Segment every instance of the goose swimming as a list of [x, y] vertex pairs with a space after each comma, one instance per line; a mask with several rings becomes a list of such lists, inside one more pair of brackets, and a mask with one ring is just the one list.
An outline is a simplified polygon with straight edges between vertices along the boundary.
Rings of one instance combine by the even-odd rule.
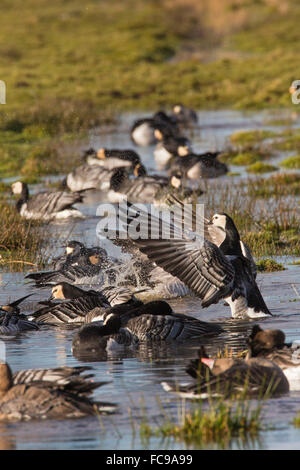
[[120, 345], [135, 345], [142, 341], [180, 341], [207, 335], [218, 335], [224, 330], [217, 324], [204, 322], [187, 315], [174, 313], [172, 309], [168, 303], [164, 301], [153, 301], [145, 304], [133, 305], [119, 305], [107, 310], [102, 317], [104, 324], [95, 324], [84, 326], [74, 335], [73, 342], [73, 349], [84, 351], [106, 348], [109, 342], [110, 347], [112, 341]]
[[80, 251], [79, 255], [74, 258], [71, 254], [70, 257], [63, 266], [59, 270], [55, 271], [32, 273], [26, 275], [25, 278], [32, 280], [39, 286], [50, 284], [56, 284], [60, 282], [68, 282], [78, 284], [88, 284], [99, 283], [103, 276], [103, 269], [106, 265], [107, 258], [100, 249], [98, 252], [98, 247], [87, 250], [84, 246]]
[[172, 135], [162, 136], [162, 140], [158, 142], [154, 151], [154, 159], [158, 170], [164, 170], [168, 165], [172, 158], [177, 156], [184, 157], [188, 155], [191, 151], [191, 143], [187, 138], [183, 137], [179, 137]]
[[91, 369], [88, 367], [64, 367], [53, 369], [41, 369], [20, 371], [13, 375], [11, 369], [7, 363], [0, 363], [0, 421], [18, 421], [36, 419], [59, 419], [80, 418], [87, 416], [95, 415], [99, 412], [110, 412], [114, 410], [115, 405], [110, 403], [94, 401], [89, 397], [95, 389], [107, 383], [108, 382], [96, 382], [92, 380], [93, 374], [83, 375], [79, 374]]
[[[29, 319], [43, 323], [55, 324], [89, 322], [103, 319], [106, 309], [119, 304], [135, 305], [141, 302], [135, 297], [133, 291], [127, 288], [111, 287], [104, 288], [100, 291], [90, 290], [86, 291], [70, 284], [63, 282], [52, 287], [52, 292], [48, 301], [41, 302], [43, 307], [30, 315]], [[52, 300], [60, 301], [54, 303]]]
[[173, 393], [185, 398], [192, 399], [205, 399], [215, 397], [231, 398], [238, 395], [243, 397], [262, 397], [267, 393], [271, 396], [276, 396], [288, 393], [289, 389], [289, 384], [285, 376], [279, 367], [269, 360], [256, 358], [246, 360], [242, 359], [232, 358], [209, 359], [202, 348], [199, 353], [199, 358], [192, 361], [185, 371], [194, 379], [193, 383], [186, 385], [180, 385], [171, 383], [163, 382], [162, 385], [165, 391]]
[[215, 178], [224, 175], [228, 172], [228, 168], [226, 164], [221, 162], [217, 158], [220, 152], [207, 152], [203, 154], [199, 154], [190, 153], [186, 155], [180, 155], [173, 158], [170, 162], [169, 169], [173, 172], [180, 172], [187, 178], [194, 180], [199, 180], [203, 178]]
[[[228, 215], [223, 213], [214, 215], [211, 221], [204, 221], [204, 237], [192, 230], [196, 215], [185, 205], [185, 228], [189, 223], [189, 228], [182, 231], [178, 223], [182, 224], [182, 219], [174, 223], [161, 220], [128, 203], [126, 216], [119, 219], [126, 224], [135, 223], [133, 218], [138, 217], [138, 221], [148, 232], [143, 234], [143, 238], [135, 238], [134, 242], [147, 257], [172, 275], [177, 277], [189, 287], [202, 300], [201, 305], [205, 308], [224, 299], [230, 305], [232, 318], [254, 318], [267, 316], [272, 314], [267, 307], [256, 283], [251, 261], [244, 254], [241, 243], [239, 233], [233, 221]], [[162, 222], [174, 238], [162, 239], [160, 226]], [[180, 201], [170, 197], [170, 202], [174, 202], [181, 206]], [[222, 238], [211, 241], [217, 234], [221, 234]], [[159, 238], [151, 239], [151, 233], [156, 233]], [[214, 230], [210, 232], [210, 225], [214, 226]], [[125, 212], [120, 208], [121, 212]]]
[[130, 133], [132, 141], [137, 145], [142, 146], [154, 145], [157, 141], [154, 131], [159, 125], [162, 132], [169, 135], [178, 132], [177, 125], [176, 127], [177, 122], [171, 116], [171, 118], [166, 115], [166, 113], [159, 111], [151, 118], [144, 118], [136, 120], [131, 128]]
[[198, 117], [196, 112], [192, 109], [187, 108], [182, 105], [183, 104], [178, 104], [173, 107], [173, 114], [172, 114], [179, 124], [186, 125], [198, 124]]
[[254, 325], [251, 333], [248, 339], [248, 344], [249, 348], [248, 357], [261, 358], [265, 358], [272, 361], [282, 369], [287, 379], [288, 379], [291, 390], [300, 390], [300, 343], [291, 344], [285, 342], [285, 335], [283, 331], [270, 329], [263, 330], [259, 325]]
[[34, 322], [30, 321], [26, 315], [21, 314], [19, 306], [25, 299], [33, 294], [29, 294], [7, 305], [0, 306], [0, 335], [14, 334], [25, 331], [32, 330], [37, 330], [39, 329], [38, 325]]
[[172, 175], [170, 178], [158, 175], [147, 175], [146, 168], [142, 165], [138, 164], [134, 170], [135, 179], [129, 179], [128, 174], [124, 168], [120, 168], [113, 176], [110, 183], [110, 189], [107, 194], [107, 197], [110, 202], [116, 203], [127, 199], [132, 202], [141, 203], [154, 203], [155, 201], [160, 202], [161, 200], [165, 200], [171, 190], [176, 191], [183, 190], [183, 197], [186, 198], [191, 197], [192, 191], [188, 189], [182, 190], [182, 182], [181, 176], [176, 174]]
[[88, 165], [98, 165], [106, 168], [109, 170], [120, 167], [130, 167], [134, 168], [138, 163], [141, 163], [139, 155], [135, 151], [126, 149], [122, 150], [116, 149], [111, 149], [101, 148], [97, 150], [92, 149], [88, 149], [84, 155], [84, 159]]
[[84, 218], [86, 217], [77, 209], [73, 207], [74, 204], [82, 202], [82, 196], [78, 193], [70, 193], [58, 191], [56, 192], [43, 192], [36, 194], [29, 198], [29, 191], [26, 183], [19, 181], [12, 184], [12, 193], [20, 196], [20, 197], [16, 204], [16, 207], [21, 216], [27, 219], [40, 219], [44, 220], [59, 219], [63, 219], [71, 217]]
[[107, 253], [105, 249], [100, 247], [95, 247], [87, 248], [84, 244], [80, 242], [75, 240], [71, 240], [64, 246], [65, 250], [65, 254], [58, 257], [52, 259], [52, 263], [51, 265], [52, 269], [56, 271], [61, 269], [65, 269], [69, 265], [73, 265], [78, 264], [78, 260], [83, 252], [87, 254], [88, 256], [99, 255], [102, 261], [106, 260], [108, 257]]

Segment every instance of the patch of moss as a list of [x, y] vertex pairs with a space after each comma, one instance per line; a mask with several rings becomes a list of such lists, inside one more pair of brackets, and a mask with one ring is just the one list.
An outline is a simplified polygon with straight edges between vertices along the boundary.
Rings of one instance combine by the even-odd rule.
[[260, 260], [256, 263], [257, 269], [260, 272], [270, 272], [281, 271], [286, 269], [282, 264], [278, 263], [274, 260], [270, 258], [266, 258], [268, 259], [262, 259]]
[[281, 166], [287, 169], [300, 169], [300, 155], [298, 155], [296, 156], [287, 158], [281, 162], [280, 161], [280, 166]]
[[272, 172], [278, 170], [278, 168], [272, 165], [264, 163], [265, 162], [256, 162], [249, 166], [246, 170], [248, 173], [259, 174]]
[[266, 130], [253, 130], [249, 131], [240, 131], [236, 132], [230, 136], [230, 140], [232, 144], [242, 146], [249, 145], [253, 145], [259, 143], [264, 140], [268, 138], [270, 138], [276, 136], [276, 133]]
[[265, 159], [269, 157], [269, 154], [260, 150], [248, 149], [241, 152], [231, 151], [225, 152], [218, 158], [222, 161], [233, 165], [240, 166], [247, 166], [255, 163]]

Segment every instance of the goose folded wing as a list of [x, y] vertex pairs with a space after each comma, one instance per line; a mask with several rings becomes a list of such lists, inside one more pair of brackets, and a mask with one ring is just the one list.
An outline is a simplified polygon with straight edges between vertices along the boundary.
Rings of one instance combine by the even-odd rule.
[[40, 211], [44, 213], [51, 213], [58, 212], [71, 207], [74, 204], [82, 201], [82, 196], [78, 193], [56, 192], [51, 193], [40, 193], [34, 196], [28, 201], [27, 206], [28, 210], [35, 210]]
[[[138, 222], [144, 231], [148, 229], [148, 235], [143, 231], [141, 238], [136, 238], [136, 232], [134, 240], [139, 247], [139, 249], [158, 265], [171, 274], [177, 277], [202, 299], [202, 306], [207, 306], [213, 303], [217, 303], [219, 299], [225, 297], [231, 289], [235, 271], [229, 260], [221, 252], [216, 245], [196, 234], [188, 230], [182, 231], [170, 222], [169, 226], [164, 225], [164, 229], [169, 228], [168, 232], [172, 238], [160, 238], [162, 235], [162, 227], [160, 219], [137, 208], [138, 217]], [[131, 214], [134, 213], [135, 208], [129, 205], [129, 211], [125, 220], [128, 225], [132, 222], [136, 223], [137, 221]], [[152, 233], [155, 233], [156, 239], [150, 239]], [[168, 224], [165, 220], [163, 224]], [[120, 221], [124, 221], [123, 217]]]

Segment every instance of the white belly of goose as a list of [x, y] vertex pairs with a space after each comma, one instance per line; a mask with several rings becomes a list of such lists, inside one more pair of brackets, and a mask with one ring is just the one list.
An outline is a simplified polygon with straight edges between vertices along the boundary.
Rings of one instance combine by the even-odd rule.
[[140, 125], [132, 132], [132, 138], [137, 145], [143, 146], [147, 146], [155, 143], [154, 131], [153, 130], [149, 125], [148, 123], [144, 123]]
[[158, 145], [154, 151], [154, 157], [157, 167], [159, 170], [163, 170], [171, 158], [172, 156], [172, 154], [165, 149], [161, 144], [158, 144]]
[[28, 211], [27, 208], [27, 203], [24, 203], [21, 208], [20, 213], [21, 217], [23, 217], [27, 219], [38, 220], [40, 219], [45, 220], [52, 220], [54, 219], [59, 220], [66, 219], [71, 217], [84, 219], [85, 217], [79, 210], [74, 208], [72, 209], [66, 209], [58, 212], [54, 212], [49, 214], [42, 212], [38, 212]]

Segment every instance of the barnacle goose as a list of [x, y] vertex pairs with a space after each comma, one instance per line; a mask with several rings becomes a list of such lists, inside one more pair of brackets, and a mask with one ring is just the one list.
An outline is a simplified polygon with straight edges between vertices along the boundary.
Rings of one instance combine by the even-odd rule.
[[163, 382], [161, 386], [167, 391], [189, 399], [204, 399], [214, 397], [232, 398], [234, 396], [239, 395], [245, 397], [261, 397], [266, 393], [276, 396], [288, 393], [289, 389], [289, 384], [285, 376], [279, 367], [269, 360], [256, 358], [247, 360], [235, 358], [209, 359], [202, 348], [199, 352], [199, 357], [191, 362], [185, 371], [195, 380], [191, 384], [185, 385]]
[[272, 361], [282, 369], [289, 382], [291, 390], [300, 390], [300, 343], [285, 343], [285, 335], [283, 331], [270, 329], [264, 330], [257, 325], [253, 326], [252, 331], [248, 339], [248, 344], [249, 348], [248, 357], [264, 358]]
[[202, 178], [215, 178], [223, 175], [228, 172], [228, 168], [226, 164], [221, 162], [217, 158], [220, 152], [207, 152], [203, 154], [194, 154], [192, 153], [185, 156], [177, 156], [173, 158], [170, 162], [169, 168], [173, 172], [175, 171], [180, 172], [187, 178], [194, 180], [198, 180]]
[[27, 298], [33, 294], [29, 294], [7, 305], [0, 306], [0, 335], [14, 334], [25, 331], [30, 330], [38, 330], [39, 328], [35, 322], [29, 321], [27, 316], [20, 313], [19, 305]]
[[[237, 318], [249, 317], [254, 318], [272, 315], [267, 307], [256, 283], [251, 261], [244, 255], [238, 231], [232, 219], [226, 214], [215, 214], [210, 222], [205, 224], [206, 226], [204, 237], [193, 230], [196, 214], [185, 205], [184, 229], [182, 231], [182, 210], [178, 216], [175, 211], [175, 222], [163, 222], [172, 238], [162, 238], [161, 231], [161, 220], [128, 203], [127, 212], [120, 220], [128, 225], [138, 216], [138, 221], [147, 231], [142, 237], [134, 240], [140, 250], [159, 266], [185, 283], [202, 301], [202, 308], [206, 308], [224, 298], [230, 306], [232, 317]], [[207, 227], [211, 225], [215, 227], [213, 233], [222, 234], [223, 240], [211, 242], [211, 233]], [[169, 200], [181, 206], [181, 202], [170, 196]], [[151, 240], [151, 233], [157, 233], [159, 238]], [[119, 210], [124, 213], [124, 208]]]
[[79, 374], [90, 369], [89, 367], [66, 367], [51, 369], [24, 370], [13, 374], [10, 367], [7, 363], [0, 363], [0, 421], [16, 421], [36, 419], [56, 419], [79, 418], [96, 414], [100, 412], [112, 412], [116, 405], [105, 402], [94, 401], [89, 397], [94, 390], [108, 382], [98, 382], [91, 380], [94, 374], [82, 375]]
[[79, 210], [74, 208], [73, 204], [82, 202], [82, 196], [78, 193], [70, 193], [58, 191], [56, 192], [43, 192], [36, 194], [29, 198], [29, 191], [26, 183], [19, 181], [12, 184], [12, 193], [21, 196], [17, 202], [16, 207], [21, 216], [27, 219], [40, 219], [44, 220], [61, 219], [72, 217], [84, 218], [85, 217]]
[[162, 111], [158, 111], [160, 112], [155, 113], [152, 118], [144, 118], [136, 120], [131, 128], [130, 133], [132, 141], [137, 145], [142, 146], [146, 146], [155, 144], [157, 140], [154, 131], [157, 126], [160, 126], [162, 132], [166, 134], [172, 134], [178, 131], [174, 118], [170, 118]]
[[198, 124], [198, 117], [196, 112], [192, 109], [187, 108], [185, 107], [181, 104], [176, 104], [173, 108], [173, 115], [179, 124], [186, 125]]
[[132, 202], [141, 203], [154, 203], [155, 201], [159, 202], [167, 197], [171, 189], [177, 191], [182, 190], [184, 199], [190, 197], [193, 192], [189, 189], [182, 189], [182, 180], [180, 175], [175, 174], [169, 177], [158, 175], [148, 175], [144, 166], [139, 163], [134, 170], [135, 179], [129, 179], [127, 171], [123, 168], [119, 168], [111, 178], [110, 189], [107, 194], [107, 197], [110, 202], [116, 203], [127, 199]]
[[84, 326], [76, 333], [73, 339], [73, 351], [94, 349], [107, 347], [107, 343], [113, 341], [118, 344], [123, 345], [137, 344], [142, 341], [179, 341], [206, 335], [218, 335], [224, 330], [217, 324], [204, 322], [187, 315], [174, 313], [172, 309], [168, 303], [164, 301], [152, 301], [145, 304], [133, 305], [119, 305], [107, 310], [103, 316], [103, 324], [96, 323]]
[[164, 170], [168, 165], [172, 157], [179, 156], [184, 157], [191, 152], [191, 144], [189, 140], [185, 137], [179, 137], [172, 135], [163, 136], [163, 138], [158, 142], [154, 151], [154, 159], [158, 170]]
[[51, 297], [47, 300], [39, 303], [44, 306], [29, 316], [29, 320], [35, 320], [41, 323], [57, 324], [86, 322], [87, 323], [92, 321], [101, 320], [107, 308], [120, 304], [135, 305], [140, 303], [131, 290], [127, 288], [111, 287], [104, 288], [100, 291], [90, 290], [84, 290], [65, 282], [62, 282], [52, 287]]
[[58, 257], [52, 259], [52, 263], [51, 265], [53, 270], [64, 269], [68, 265], [73, 265], [78, 263], [78, 259], [83, 251], [84, 251], [90, 256], [97, 254], [101, 257], [103, 261], [108, 258], [107, 251], [103, 248], [99, 247], [95, 247], [89, 248], [85, 247], [83, 243], [75, 240], [71, 240], [64, 246], [65, 250], [65, 254]]
[[122, 150], [116, 149], [111, 149], [101, 148], [97, 150], [92, 149], [88, 149], [84, 154], [84, 159], [87, 164], [92, 165], [98, 165], [106, 168], [109, 170], [120, 167], [133, 167], [139, 163], [141, 163], [139, 155], [135, 151], [126, 149]]
[[26, 279], [33, 280], [36, 284], [38, 286], [49, 284], [56, 284], [63, 281], [79, 284], [88, 284], [99, 283], [103, 276], [103, 268], [107, 266], [107, 257], [101, 252], [99, 252], [97, 247], [87, 250], [84, 246], [80, 251], [79, 255], [74, 258], [71, 254], [70, 257], [62, 267], [58, 270], [45, 272], [31, 273], [25, 276]]
[[109, 169], [98, 165], [90, 165], [86, 164], [78, 167], [68, 174], [65, 179], [65, 183], [68, 188], [73, 192], [80, 191], [85, 191], [89, 190], [94, 189], [101, 191], [108, 191], [111, 179], [114, 174], [118, 169], [118, 168]]

